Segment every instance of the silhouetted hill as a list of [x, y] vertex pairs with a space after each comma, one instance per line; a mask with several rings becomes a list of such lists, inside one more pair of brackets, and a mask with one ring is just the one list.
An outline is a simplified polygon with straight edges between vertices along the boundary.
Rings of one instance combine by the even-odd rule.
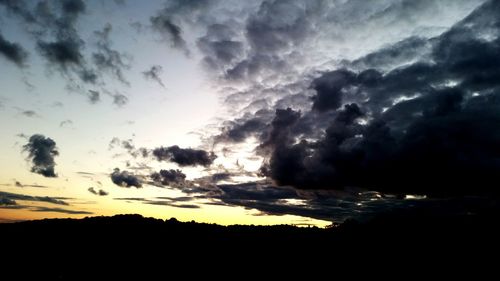
[[304, 228], [284, 225], [272, 226], [247, 226], [243, 225], [223, 226], [212, 224], [145, 218], [139, 215], [118, 215], [111, 217], [93, 217], [81, 219], [52, 219], [0, 224], [4, 253], [8, 253], [6, 267], [20, 265], [31, 270], [5, 272], [22, 278], [34, 275], [73, 279], [79, 277], [112, 276], [163, 276], [169, 270], [192, 267], [193, 272], [185, 271], [187, 275], [198, 273], [199, 268], [228, 268], [251, 271], [260, 270], [281, 270], [279, 264], [288, 264], [287, 270], [308, 266], [331, 266], [339, 263], [380, 263], [393, 266], [395, 262], [415, 266], [414, 259], [424, 254], [423, 262], [441, 265], [445, 262], [459, 263], [480, 260], [498, 252], [498, 217], [496, 213], [478, 215], [468, 214], [435, 216], [431, 213], [402, 211], [380, 215], [366, 222], [348, 221], [338, 226], [324, 229], [314, 227]]

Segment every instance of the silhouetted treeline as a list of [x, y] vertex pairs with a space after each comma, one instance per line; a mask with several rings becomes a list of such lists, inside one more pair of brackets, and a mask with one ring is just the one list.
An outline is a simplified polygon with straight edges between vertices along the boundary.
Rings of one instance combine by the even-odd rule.
[[[487, 260], [494, 262], [489, 256], [497, 253], [499, 248], [498, 213], [438, 215], [424, 212], [401, 211], [383, 214], [363, 222], [351, 220], [329, 228], [306, 227], [302, 228], [287, 225], [269, 226], [221, 225], [190, 222], [180, 222], [174, 219], [164, 220], [143, 217], [139, 215], [118, 215], [111, 217], [95, 217], [80, 219], [50, 219], [4, 224], [0, 224], [0, 232], [2, 236], [2, 251], [7, 261], [3, 275], [22, 279], [33, 275], [66, 279], [139, 276], [141, 280], [145, 278], [170, 276], [172, 271], [180, 271], [188, 277], [210, 268], [205, 274], [221, 274], [227, 270], [239, 270], [250, 274], [266, 270], [290, 272], [294, 270], [318, 270], [325, 267], [337, 268], [340, 264], [382, 264], [388, 266], [408, 262], [407, 267], [418, 266], [415, 261], [441, 266], [445, 263], [459, 264]], [[29, 269], [15, 271], [16, 266]], [[288, 264], [284, 268], [279, 264]]]

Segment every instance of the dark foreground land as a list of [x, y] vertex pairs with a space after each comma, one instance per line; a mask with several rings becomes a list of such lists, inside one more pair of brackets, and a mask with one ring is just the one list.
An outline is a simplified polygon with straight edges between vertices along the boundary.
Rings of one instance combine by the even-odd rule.
[[169, 276], [174, 271], [187, 276], [203, 274], [214, 276], [236, 270], [243, 274], [257, 274], [270, 271], [286, 273], [308, 271], [339, 270], [340, 263], [358, 267], [362, 264], [376, 264], [380, 268], [392, 269], [403, 266], [412, 269], [433, 266], [442, 270], [448, 264], [454, 272], [479, 264], [484, 269], [495, 268], [498, 261], [500, 232], [497, 226], [500, 221], [497, 213], [438, 216], [428, 213], [394, 212], [378, 216], [365, 222], [348, 221], [338, 226], [325, 229], [287, 226], [225, 226], [148, 218], [137, 215], [119, 215], [111, 217], [94, 217], [82, 219], [52, 219], [0, 224], [2, 260], [2, 280], [23, 280], [27, 277], [51, 277], [55, 279], [66, 279], [106, 277], [137, 277], [141, 280], [154, 276], [161, 277]]

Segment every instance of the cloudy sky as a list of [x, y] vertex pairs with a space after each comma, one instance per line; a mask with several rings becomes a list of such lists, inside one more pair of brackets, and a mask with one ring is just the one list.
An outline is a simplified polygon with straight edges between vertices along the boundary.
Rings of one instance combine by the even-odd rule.
[[500, 169], [500, 5], [499, 1], [473, 0], [377, 0], [284, 1], [194, 0], [130, 1], [80, 0], [30, 1], [0, 0], [0, 209], [1, 221], [41, 218], [137, 213], [147, 216], [229, 224], [311, 224], [323, 226], [350, 218], [363, 218], [383, 211], [422, 205], [434, 206], [476, 198], [492, 199], [499, 194], [494, 184]]

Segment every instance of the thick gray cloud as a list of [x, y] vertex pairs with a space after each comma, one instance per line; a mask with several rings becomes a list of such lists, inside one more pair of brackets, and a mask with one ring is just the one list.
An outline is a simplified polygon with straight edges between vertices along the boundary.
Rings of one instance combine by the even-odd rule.
[[338, 70], [323, 74], [322, 76], [318, 78], [313, 81], [312, 87], [316, 92], [316, 96], [313, 97], [314, 104], [312, 108], [320, 111], [325, 111], [329, 109], [337, 109], [341, 106], [342, 102], [342, 91], [345, 86], [349, 85], [353, 85], [356, 78], [355, 74], [347, 70]]
[[430, 54], [432, 44], [428, 39], [414, 36], [411, 36], [393, 44], [384, 47], [372, 53], [367, 54], [361, 58], [355, 60], [351, 63], [353, 67], [364, 69], [376, 68], [387, 71], [399, 67], [426, 56]]
[[279, 146], [284, 145], [290, 145], [293, 140], [292, 137], [290, 128], [299, 120], [301, 116], [301, 112], [292, 110], [290, 107], [286, 109], [277, 109], [275, 114], [275, 118], [271, 121], [271, 129], [267, 137], [259, 147], [261, 152], [265, 154], [268, 153], [269, 149], [274, 149]]
[[186, 176], [181, 170], [177, 170], [171, 169], [169, 170], [161, 170], [152, 174], [150, 176], [154, 183], [164, 185], [173, 185], [178, 186], [183, 184], [185, 180]]
[[36, 134], [30, 137], [28, 143], [23, 146], [23, 150], [29, 153], [28, 157], [32, 162], [33, 165], [31, 169], [31, 172], [39, 174], [45, 177], [57, 177], [55, 170], [55, 164], [54, 157], [59, 155], [59, 151], [57, 150], [55, 141], [42, 135]]
[[234, 27], [239, 25], [237, 22], [232, 21], [224, 24], [218, 23], [210, 25], [207, 29], [206, 34], [197, 40], [197, 46], [201, 52], [205, 55], [203, 62], [211, 69], [215, 69], [220, 72], [224, 72], [230, 68], [234, 67], [234, 65], [244, 54], [244, 44], [239, 37], [237, 32]]
[[60, 64], [65, 71], [71, 64], [78, 65], [82, 63], [83, 57], [80, 52], [80, 44], [70, 41], [57, 41], [55, 42], [39, 42], [38, 47], [42, 55], [51, 63]]
[[119, 186], [124, 187], [130, 187], [134, 186], [134, 187], [138, 188], [142, 187], [142, 181], [139, 176], [134, 175], [126, 171], [120, 171], [120, 169], [116, 168], [113, 171], [110, 176], [113, 183]]
[[[288, 73], [292, 68], [293, 56], [298, 55], [297, 51], [310, 37], [315, 34], [317, 22], [321, 20], [323, 12], [326, 6], [324, 1], [262, 1], [255, 13], [251, 13], [243, 24], [244, 28], [245, 41], [249, 49], [241, 56], [243, 48], [238, 41], [222, 41], [219, 48], [231, 55], [231, 59], [239, 60], [223, 73], [225, 77], [232, 80], [254, 79], [263, 75], [277, 72]], [[221, 62], [221, 58], [227, 60], [227, 56], [214, 56]]]
[[12, 62], [21, 67], [24, 66], [27, 59], [28, 55], [27, 51], [19, 44], [17, 43], [11, 42], [4, 38], [0, 31], [0, 54], [1, 54], [7, 59]]
[[59, 40], [51, 42], [39, 41], [37, 44], [37, 48], [42, 56], [52, 65], [62, 72], [66, 73], [69, 71], [74, 71], [83, 82], [95, 84], [97, 80], [98, 76], [93, 70], [89, 69], [85, 66], [86, 64], [81, 50], [83, 45], [83, 41], [77, 40]]
[[[403, 194], [416, 193], [437, 196], [458, 196], [466, 194], [499, 194], [490, 183], [498, 169], [498, 152], [492, 144], [499, 142], [498, 131], [493, 124], [498, 124], [499, 63], [497, 54], [500, 50], [498, 35], [500, 26], [496, 15], [500, 10], [498, 2], [488, 1], [471, 13], [477, 3], [448, 3], [451, 11], [457, 15], [471, 14], [441, 33], [429, 30], [398, 35], [400, 39], [390, 44], [384, 44], [351, 60], [342, 60], [331, 64], [337, 67], [320, 66], [321, 71], [306, 72], [293, 76], [296, 81], [270, 86], [251, 80], [245, 80], [246, 89], [225, 88], [231, 93], [226, 100], [228, 107], [240, 109], [241, 116], [221, 124], [222, 132], [214, 137], [215, 143], [222, 142], [228, 145], [256, 136], [261, 142], [256, 151], [266, 158], [261, 171], [277, 184], [294, 186], [300, 190], [313, 189], [344, 190], [354, 186], [367, 190]], [[368, 20], [379, 24], [390, 19], [403, 22], [403, 29], [408, 28], [433, 14], [446, 14], [441, 3], [411, 3], [407, 1], [387, 1], [387, 8], [369, 10], [365, 16], [374, 16]], [[265, 17], [266, 11], [248, 18], [246, 28], [258, 32], [265, 33], [269, 40], [256, 41], [250, 48], [266, 50], [266, 56], [273, 53], [280, 58], [288, 48], [296, 49], [309, 34], [269, 28], [269, 32], [263, 28], [269, 22], [254, 20]], [[247, 56], [244, 67], [234, 69], [235, 77], [248, 78], [248, 73], [259, 73], [259, 67], [253, 66]], [[276, 9], [294, 2], [264, 3], [259, 7], [260, 11]], [[350, 21], [338, 14], [339, 18], [325, 16], [335, 24], [344, 25]], [[349, 1], [344, 6], [340, 5], [334, 10], [339, 11], [362, 2]], [[278, 68], [266, 67], [288, 79], [289, 73]], [[272, 118], [256, 115], [263, 111], [275, 113]], [[205, 46], [199, 46], [206, 55], [212, 52]], [[381, 3], [366, 4], [363, 0], [366, 10]], [[254, 203], [256, 209], [268, 208]], [[403, 19], [397, 14], [408, 14]], [[251, 42], [252, 33], [246, 35]], [[285, 24], [291, 17], [278, 24]], [[219, 59], [222, 66], [226, 61]]]
[[201, 150], [189, 148], [181, 148], [176, 145], [168, 147], [162, 147], [156, 148], [152, 151], [152, 155], [159, 161], [168, 161], [173, 162], [181, 166], [197, 166], [195, 165], [207, 166], [211, 165], [217, 156], [211, 152], [210, 153], [204, 150]]
[[215, 137], [215, 142], [241, 142], [253, 135], [262, 133], [268, 125], [262, 119], [264, 118], [255, 117], [250, 119], [244, 119], [244, 118], [230, 122], [224, 126], [223, 131], [221, 134]]
[[[273, 1], [258, 1], [249, 6], [240, 6], [242, 11], [232, 11], [232, 17], [221, 12], [217, 20], [208, 21], [206, 34], [197, 41], [200, 51], [205, 55], [204, 59], [205, 64], [211, 66], [210, 72], [223, 79], [217, 81], [228, 83], [221, 87], [221, 94], [226, 98], [229, 115], [241, 114], [249, 112], [247, 106], [258, 100], [264, 100], [267, 104], [267, 109], [285, 108], [290, 107], [308, 114], [304, 111], [313, 90], [310, 82], [321, 73], [334, 68], [344, 69], [338, 65], [350, 64], [346, 69], [358, 73], [362, 70], [373, 68], [385, 72], [397, 66], [412, 63], [430, 49], [429, 39], [443, 32], [451, 25], [465, 16], [483, 1], [429, 1], [416, 5], [410, 1], [390, 0], [380, 2], [348, 1]], [[224, 55], [218, 58], [209, 44], [224, 40], [242, 43], [244, 51], [228, 63]], [[379, 58], [372, 57], [356, 64], [350, 62], [367, 55], [376, 53], [381, 49], [385, 49], [386, 53]], [[401, 40], [401, 45], [411, 46], [398, 53], [392, 46]], [[348, 95], [357, 89], [353, 87], [341, 91], [342, 96]], [[291, 104], [291, 95], [297, 99], [296, 104]], [[411, 17], [401, 17], [400, 14], [411, 14]], [[388, 58], [382, 67], [382, 57]], [[345, 99], [346, 104], [354, 102]]]
[[251, 15], [247, 21], [246, 26], [246, 36], [250, 44], [254, 49], [256, 53], [261, 52], [274, 52], [288, 49], [300, 45], [314, 29], [312, 20], [316, 19], [310, 15], [318, 16], [320, 11], [324, 7], [322, 1], [295, 1], [263, 1], [257, 13]]

